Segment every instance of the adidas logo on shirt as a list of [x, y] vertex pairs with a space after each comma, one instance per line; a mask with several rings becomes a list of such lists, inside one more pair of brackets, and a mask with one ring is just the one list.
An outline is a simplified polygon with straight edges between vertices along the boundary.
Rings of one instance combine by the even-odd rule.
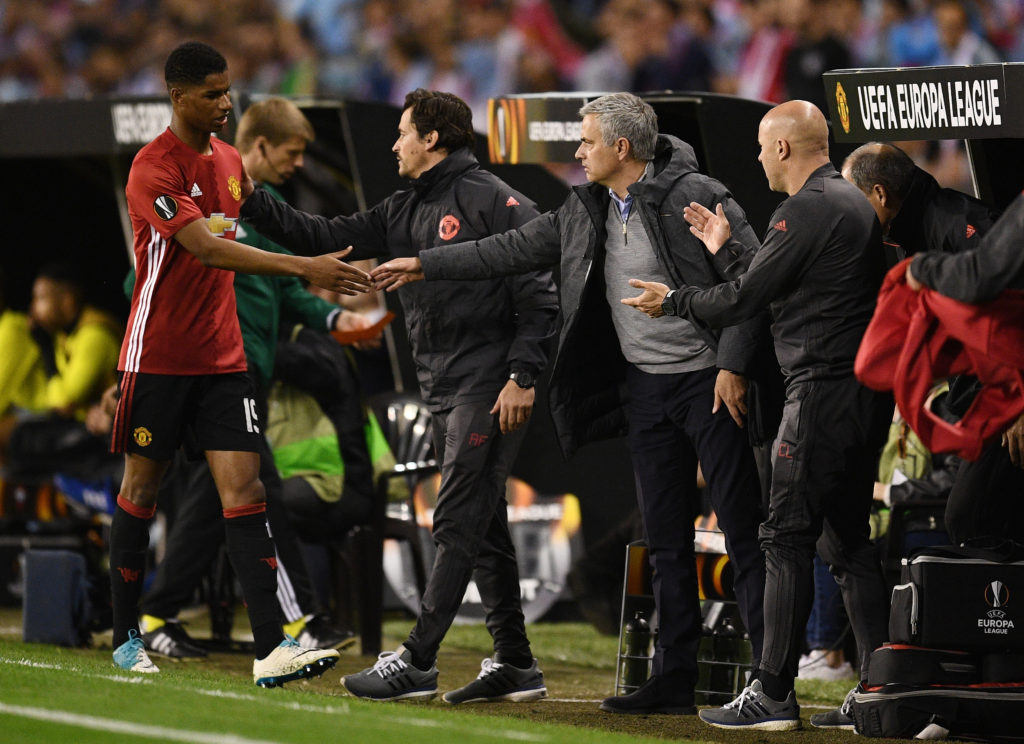
[[520, 203], [512, 196], [509, 196], [505, 204], [506, 208], [507, 207], [519, 206]]
[[774, 229], [785, 232], [787, 229], [786, 221], [783, 219], [776, 223], [773, 227]]
[[190, 195], [193, 198], [195, 198], [203, 196], [203, 193], [199, 187], [197, 183], [194, 183]]

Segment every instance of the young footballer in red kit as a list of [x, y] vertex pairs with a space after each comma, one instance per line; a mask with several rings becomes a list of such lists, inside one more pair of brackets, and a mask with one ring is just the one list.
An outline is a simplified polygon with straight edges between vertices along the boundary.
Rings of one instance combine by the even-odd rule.
[[306, 649], [282, 635], [276, 592], [276, 557], [265, 516], [265, 493], [258, 476], [259, 421], [248, 377], [233, 288], [234, 271], [302, 277], [313, 284], [349, 294], [369, 288], [368, 275], [339, 260], [348, 251], [311, 257], [269, 253], [234, 242], [245, 174], [238, 151], [210, 135], [223, 130], [232, 107], [229, 95], [230, 78], [224, 56], [204, 43], [186, 42], [169, 55], [164, 71], [173, 109], [170, 127], [138, 153], [130, 171], [126, 193], [134, 233], [137, 279], [120, 359], [120, 397], [114, 423], [113, 450], [126, 453], [125, 473], [110, 533], [114, 663], [134, 672], [158, 672], [147, 655], [138, 632], [138, 609], [150, 522], [155, 512], [157, 491], [175, 450], [183, 444], [190, 454], [205, 453], [222, 501], [229, 556], [243, 590], [255, 642], [254, 681], [261, 686], [274, 686], [302, 677], [321, 674], [336, 663], [337, 651]]

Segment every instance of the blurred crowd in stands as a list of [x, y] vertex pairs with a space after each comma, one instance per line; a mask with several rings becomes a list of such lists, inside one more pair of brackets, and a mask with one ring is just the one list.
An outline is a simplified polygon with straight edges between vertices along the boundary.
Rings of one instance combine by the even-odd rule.
[[401, 103], [406, 92], [417, 87], [452, 91], [471, 103], [478, 118], [489, 97], [502, 94], [562, 90], [711, 90], [777, 102], [791, 98], [821, 99], [820, 70], [840, 67], [963, 64], [1024, 60], [1024, 41], [1020, 34], [1023, 0], [500, 0], [222, 0], [202, 3], [191, 0], [7, 0], [0, 5], [0, 100], [163, 93], [162, 65], [169, 51], [184, 38], [210, 41], [228, 56], [235, 89], [254, 93], [344, 96]]
[[[263, 94], [338, 96], [400, 104], [408, 91], [420, 87], [454, 92], [471, 104], [477, 128], [482, 127], [488, 98], [502, 94], [553, 91], [597, 91], [708, 90], [774, 102], [803, 97], [825, 110], [821, 71], [846, 67], [963, 64], [1024, 60], [1024, 0], [223, 0], [203, 3], [190, 0], [7, 0], [0, 4], [0, 102], [20, 99], [163, 94], [162, 64], [170, 50], [185, 38], [204, 40], [225, 51], [236, 91]], [[956, 187], [970, 187], [962, 151], [952, 146], [938, 151], [933, 143], [930, 153], [911, 153], [942, 182]]]

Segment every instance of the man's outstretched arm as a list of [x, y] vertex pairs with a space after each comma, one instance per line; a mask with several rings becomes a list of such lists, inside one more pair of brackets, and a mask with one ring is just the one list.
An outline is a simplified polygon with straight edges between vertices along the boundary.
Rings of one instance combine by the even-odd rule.
[[351, 247], [338, 252], [310, 257], [297, 256], [263, 251], [240, 243], [215, 236], [211, 233], [204, 220], [198, 219], [181, 228], [174, 236], [176, 240], [206, 266], [244, 273], [298, 277], [318, 286], [347, 295], [352, 295], [372, 289], [372, 280], [367, 273], [340, 260], [351, 251]]

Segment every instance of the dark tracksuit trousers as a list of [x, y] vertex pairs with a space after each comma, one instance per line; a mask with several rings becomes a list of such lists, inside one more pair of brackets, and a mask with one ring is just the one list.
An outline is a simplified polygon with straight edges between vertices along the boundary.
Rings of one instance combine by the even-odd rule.
[[724, 404], [716, 414], [711, 413], [717, 369], [713, 367], [691, 372], [652, 375], [630, 365], [627, 375], [627, 397], [628, 439], [651, 564], [659, 627], [652, 672], [692, 690], [697, 680], [697, 654], [701, 633], [701, 614], [694, 551], [694, 506], [698, 460], [702, 469], [734, 569], [734, 587], [740, 612], [751, 638], [755, 666], [762, 653], [765, 563], [756, 535], [763, 517], [761, 490], [754, 458], [745, 431], [736, 426]]
[[497, 416], [490, 413], [493, 402], [463, 404], [432, 415], [432, 432], [436, 458], [441, 468], [441, 483], [433, 519], [433, 539], [437, 551], [421, 603], [420, 614], [406, 644], [419, 664], [432, 664], [444, 637], [453, 622], [471, 578], [475, 578], [484, 607], [486, 627], [494, 640], [495, 653], [500, 658], [529, 658], [531, 654], [522, 611], [518, 567], [507, 518], [506, 480], [523, 438], [525, 427], [506, 435], [501, 434]]
[[789, 383], [781, 425], [774, 446], [772, 491], [768, 518], [760, 529], [761, 546], [765, 550], [767, 574], [764, 604], [765, 634], [761, 668], [791, 688], [796, 675], [813, 596], [813, 559], [816, 548], [838, 582], [857, 643], [862, 679], [866, 677], [869, 654], [887, 639], [889, 602], [877, 550], [869, 539], [869, 517], [878, 453], [885, 439], [892, 412], [892, 397], [865, 389], [852, 375], [843, 378]]

